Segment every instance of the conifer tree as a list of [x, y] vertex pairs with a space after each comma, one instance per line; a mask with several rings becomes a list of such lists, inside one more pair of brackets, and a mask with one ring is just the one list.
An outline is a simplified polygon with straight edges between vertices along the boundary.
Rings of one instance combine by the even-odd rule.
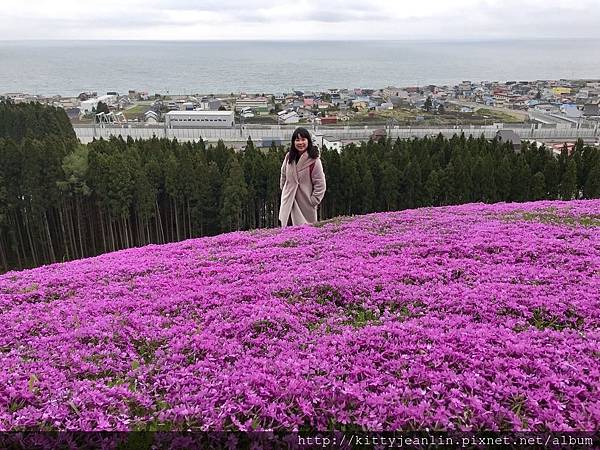
[[558, 196], [558, 189], [560, 177], [559, 172], [559, 163], [554, 157], [550, 157], [546, 162], [544, 169], [544, 178], [546, 182], [546, 190], [548, 199], [556, 199]]
[[398, 191], [398, 182], [399, 176], [398, 171], [393, 163], [387, 160], [385, 160], [382, 165], [382, 176], [380, 194], [382, 205], [382, 210], [387, 211], [391, 211], [397, 209], [399, 192]]
[[483, 180], [482, 185], [482, 201], [488, 203], [498, 202], [498, 195], [496, 183], [496, 171], [493, 157], [490, 152], [484, 155], [482, 160], [480, 180]]
[[241, 166], [236, 156], [232, 155], [227, 163], [225, 170], [226, 175], [223, 186], [223, 194], [222, 206], [220, 211], [221, 227], [223, 232], [238, 230], [242, 229], [242, 220], [243, 208], [247, 193], [247, 187]]
[[430, 172], [425, 184], [425, 188], [427, 195], [428, 202], [425, 204], [428, 206], [437, 206], [442, 204], [441, 185], [440, 177], [438, 171], [434, 169]]
[[597, 155], [588, 175], [584, 189], [585, 198], [600, 198], [600, 155]]
[[222, 204], [223, 175], [220, 171], [216, 162], [211, 160], [208, 167], [208, 177], [210, 189], [209, 192], [209, 200], [207, 206], [207, 225], [208, 233], [206, 234], [213, 235], [218, 234], [221, 230], [220, 212]]
[[511, 181], [509, 199], [512, 201], [525, 201], [529, 198], [530, 192], [530, 181], [531, 177], [530, 170], [522, 154], [520, 154], [513, 160], [511, 176]]
[[[222, 142], [206, 147], [204, 142], [186, 143], [157, 138], [142, 140], [115, 138], [95, 141], [85, 146], [75, 143], [65, 112], [34, 105], [0, 105], [0, 266], [0, 270], [29, 267], [49, 262], [79, 258], [150, 242], [164, 243], [192, 236], [214, 235], [222, 231], [277, 226], [280, 199], [279, 172], [286, 148], [273, 146], [263, 153], [249, 139], [245, 152], [236, 153]], [[319, 215], [322, 220], [340, 215], [395, 210], [402, 208], [476, 201], [522, 201], [532, 199], [600, 198], [600, 154], [596, 148], [577, 142], [571, 156], [565, 148], [557, 158], [543, 146], [524, 145], [520, 156], [495, 140], [457, 136], [448, 140], [440, 135], [433, 139], [392, 140], [385, 139], [346, 146], [342, 152], [321, 148], [321, 157], [327, 179], [327, 190]]]
[[538, 171], [534, 174], [531, 186], [531, 200], [541, 200], [546, 198], [546, 184], [543, 173]]
[[373, 211], [376, 202], [375, 191], [375, 185], [373, 177], [371, 171], [369, 167], [365, 165], [363, 171], [361, 180], [362, 192], [361, 213], [365, 214]]
[[570, 200], [574, 198], [578, 198], [577, 179], [577, 167], [574, 159], [570, 159], [568, 162], [560, 183], [560, 195], [561, 199], [566, 200]]

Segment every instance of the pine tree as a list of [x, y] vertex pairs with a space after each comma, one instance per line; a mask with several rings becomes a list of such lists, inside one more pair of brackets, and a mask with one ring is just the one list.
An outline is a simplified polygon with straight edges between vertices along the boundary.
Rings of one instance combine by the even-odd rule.
[[382, 175], [381, 182], [380, 197], [382, 204], [382, 210], [387, 211], [392, 211], [397, 209], [398, 203], [398, 182], [399, 176], [398, 171], [392, 162], [388, 161], [384, 161], [382, 165]]
[[560, 183], [560, 193], [561, 199], [566, 200], [570, 200], [574, 198], [578, 198], [577, 185], [577, 167], [574, 159], [570, 158], [568, 162], [563, 176]]
[[428, 96], [426, 100], [425, 101], [424, 107], [427, 112], [430, 112], [432, 108], [433, 103], [432, 102], [431, 96]]
[[475, 164], [473, 168], [473, 174], [472, 179], [473, 183], [472, 198], [474, 202], [484, 201], [484, 196], [485, 186], [488, 182], [488, 180], [485, 176], [484, 169], [484, 165], [483, 161], [481, 157], [477, 157]]
[[501, 201], [511, 201], [511, 185], [512, 167], [508, 155], [504, 155], [501, 159], [496, 172], [496, 184], [498, 191], [498, 199]]
[[375, 191], [375, 185], [373, 177], [371, 171], [368, 166], [364, 168], [361, 184], [362, 186], [362, 197], [361, 212], [363, 214], [372, 212], [374, 210], [374, 206], [376, 202]]
[[360, 179], [357, 164], [351, 153], [355, 153], [355, 147], [351, 147], [344, 151], [343, 157], [341, 161], [341, 177], [344, 181], [341, 191], [344, 208], [343, 214], [348, 215], [360, 213], [360, 190], [361, 192]]
[[544, 169], [544, 178], [546, 182], [546, 186], [547, 198], [552, 200], [558, 198], [558, 190], [560, 177], [559, 172], [559, 164], [557, 160], [552, 156], [546, 162]]
[[426, 204], [428, 206], [437, 206], [441, 204], [441, 184], [439, 174], [437, 170], [432, 170], [429, 174], [425, 184], [425, 189], [427, 193], [427, 197], [428, 201]]
[[537, 171], [533, 177], [531, 188], [531, 200], [541, 200], [546, 198], [546, 184], [543, 173]]
[[208, 177], [209, 195], [206, 210], [207, 234], [212, 235], [218, 234], [221, 230], [220, 209], [221, 211], [223, 196], [223, 175], [220, 171], [216, 161], [210, 161], [208, 168]]
[[529, 167], [526, 162], [524, 156], [520, 153], [513, 162], [511, 176], [511, 180], [510, 193], [509, 197], [511, 201], [519, 201], [519, 202], [528, 200], [530, 196], [530, 181], [531, 175]]
[[488, 153], [483, 157], [481, 169], [482, 173], [481, 178], [483, 180], [482, 187], [482, 201], [486, 203], [493, 203], [498, 201], [498, 191], [496, 183], [496, 171], [493, 157], [491, 153]]
[[241, 166], [236, 156], [232, 155], [229, 160], [226, 167], [226, 176], [223, 187], [223, 199], [220, 214], [222, 231], [226, 231], [240, 230], [242, 227], [242, 220], [243, 208], [247, 193], [247, 186]]
[[406, 167], [403, 176], [405, 187], [405, 197], [400, 199], [406, 208], [412, 208], [422, 206], [423, 200], [423, 196], [421, 193], [423, 188], [421, 178], [421, 171], [417, 160], [412, 160]]
[[596, 198], [600, 198], [600, 155], [597, 155], [596, 159], [591, 168], [584, 187], [585, 198], [591, 199]]

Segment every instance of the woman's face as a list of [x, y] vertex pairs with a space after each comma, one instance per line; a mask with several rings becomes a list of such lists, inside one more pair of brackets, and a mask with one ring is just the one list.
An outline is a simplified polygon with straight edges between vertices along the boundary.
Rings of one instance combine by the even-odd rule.
[[295, 147], [297, 151], [301, 153], [305, 152], [308, 148], [308, 139], [299, 135], [298, 135], [294, 141]]

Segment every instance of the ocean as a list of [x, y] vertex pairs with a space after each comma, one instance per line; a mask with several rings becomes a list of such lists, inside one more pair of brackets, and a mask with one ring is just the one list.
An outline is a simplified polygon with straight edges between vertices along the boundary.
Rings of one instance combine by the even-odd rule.
[[32, 94], [73, 96], [85, 91], [96, 91], [101, 94], [111, 91], [122, 93], [132, 90], [166, 94], [253, 93], [286, 93], [295, 90], [316, 90], [332, 88], [381, 88], [389, 86], [453, 85], [463, 80], [491, 81], [600, 78], [600, 40], [569, 39], [555, 40], [450, 41], [44, 41], [0, 41], [0, 94], [20, 92]]

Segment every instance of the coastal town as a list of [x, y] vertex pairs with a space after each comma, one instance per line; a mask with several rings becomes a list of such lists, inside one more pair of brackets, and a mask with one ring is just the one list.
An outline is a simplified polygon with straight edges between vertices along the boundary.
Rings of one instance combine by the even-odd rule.
[[[126, 93], [110, 92], [99, 94], [95, 92], [82, 92], [77, 97], [59, 96], [45, 96], [21, 93], [0, 93], [0, 100], [10, 99], [13, 103], [37, 102], [63, 108], [73, 123], [107, 122], [112, 123], [163, 123], [172, 111], [233, 112], [236, 123], [272, 125], [291, 124], [356, 125], [392, 122], [399, 125], [491, 124], [495, 122], [514, 123], [532, 122], [576, 125], [600, 120], [600, 80], [562, 80], [549, 81], [463, 82], [453, 86], [438, 86], [434, 85], [403, 87], [390, 86], [379, 89], [328, 89], [322, 92], [294, 90], [288, 93], [246, 93], [178, 95], [153, 94], [132, 90]], [[206, 123], [187, 123], [186, 126], [223, 126], [222, 123]]]
[[[207, 139], [222, 140], [242, 149], [248, 136], [259, 137], [261, 146], [281, 145], [285, 126], [307, 126], [326, 130], [316, 134], [321, 144], [336, 148], [369, 137], [393, 136], [420, 137], [450, 129], [476, 127], [487, 135], [510, 139], [517, 148], [522, 139], [539, 140], [559, 152], [565, 144], [571, 148], [578, 137], [585, 137], [587, 143], [599, 145], [598, 133], [600, 126], [600, 80], [560, 80], [485, 82], [464, 81], [454, 86], [428, 85], [424, 86], [340, 89], [334, 88], [319, 92], [294, 90], [288, 93], [247, 93], [170, 95], [130, 90], [125, 94], [113, 91], [100, 95], [96, 92], [82, 92], [77, 97], [45, 96], [20, 93], [4, 93], [0, 98], [17, 103], [36, 102], [64, 108], [82, 142], [111, 135], [142, 137], [163, 136], [186, 140]], [[393, 128], [398, 129], [414, 127], [410, 133], [390, 132]], [[368, 133], [352, 134], [347, 131], [351, 129], [369, 129]], [[530, 130], [527, 136], [520, 130]], [[419, 128], [431, 130], [417, 132]]]

